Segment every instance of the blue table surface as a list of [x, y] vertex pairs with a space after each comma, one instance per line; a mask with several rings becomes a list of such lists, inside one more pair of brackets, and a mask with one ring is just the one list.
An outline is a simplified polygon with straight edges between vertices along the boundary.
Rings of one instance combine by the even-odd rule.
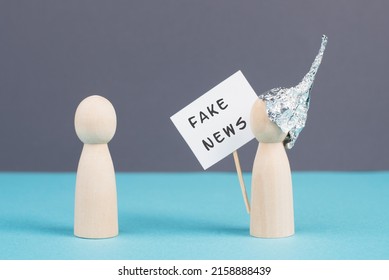
[[[389, 259], [389, 172], [336, 173], [330, 172], [293, 172], [293, 179], [296, 235], [281, 239], [262, 239], [249, 236], [249, 217], [245, 210], [237, 177], [235, 173], [203, 173], [117, 173], [120, 236], [109, 239], [92, 240], [73, 237], [73, 226], [75, 173], [0, 173], [0, 259], [208, 259]], [[246, 184], [250, 186], [251, 174], [245, 173]]]

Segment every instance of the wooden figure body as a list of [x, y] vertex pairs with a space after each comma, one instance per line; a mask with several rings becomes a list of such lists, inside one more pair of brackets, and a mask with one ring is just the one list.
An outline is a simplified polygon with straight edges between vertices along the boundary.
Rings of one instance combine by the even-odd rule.
[[252, 172], [251, 203], [250, 230], [250, 234], [255, 237], [270, 238], [277, 238], [290, 236], [294, 234], [294, 222], [293, 199], [291, 173], [288, 159], [283, 142], [287, 134], [283, 132], [276, 124], [269, 120], [266, 110], [266, 103], [262, 100], [258, 99], [254, 104], [251, 113], [251, 128], [256, 138], [260, 143], [256, 155]]
[[113, 138], [116, 130], [116, 114], [113, 106], [108, 100], [100, 96], [94, 95], [83, 100], [78, 107], [75, 116], [75, 127], [77, 135], [84, 144], [77, 171], [75, 199], [74, 234], [79, 237], [86, 238], [108, 238], [118, 235], [118, 223], [116, 186], [115, 173], [113, 164], [107, 143]]

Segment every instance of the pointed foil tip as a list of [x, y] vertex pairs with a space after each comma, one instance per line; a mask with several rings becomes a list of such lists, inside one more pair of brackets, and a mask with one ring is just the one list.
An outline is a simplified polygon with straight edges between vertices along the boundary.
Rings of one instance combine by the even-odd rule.
[[310, 94], [316, 74], [320, 65], [328, 39], [327, 35], [322, 35], [322, 42], [318, 53], [309, 71], [298, 85], [294, 87], [288, 88], [281, 87], [272, 89], [259, 96], [263, 100], [266, 102], [266, 108], [269, 119], [278, 125], [283, 132], [288, 134], [284, 142], [284, 144], [287, 149], [292, 149], [299, 134], [305, 126], [310, 99]]
[[326, 46], [328, 39], [328, 35], [327, 37], [324, 33], [322, 36], [322, 45]]

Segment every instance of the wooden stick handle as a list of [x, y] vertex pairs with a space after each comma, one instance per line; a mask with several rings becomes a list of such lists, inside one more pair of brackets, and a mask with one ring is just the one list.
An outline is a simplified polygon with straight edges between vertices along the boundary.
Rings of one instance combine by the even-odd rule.
[[249, 204], [246, 190], [243, 177], [239, 159], [237, 151], [233, 151], [233, 156], [236, 168], [239, 181], [241, 188], [243, 198], [245, 203], [246, 209], [248, 214], [250, 214], [250, 204]]

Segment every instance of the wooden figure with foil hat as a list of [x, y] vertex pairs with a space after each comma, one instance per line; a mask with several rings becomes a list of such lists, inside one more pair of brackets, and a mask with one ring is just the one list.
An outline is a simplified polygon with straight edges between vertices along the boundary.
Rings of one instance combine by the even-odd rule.
[[320, 49], [309, 71], [297, 86], [289, 88], [274, 88], [259, 96], [253, 105], [251, 112], [251, 129], [256, 138], [260, 142], [253, 165], [252, 176], [250, 220], [250, 234], [255, 237], [272, 238], [288, 237], [294, 234], [294, 221], [293, 198], [291, 170], [285, 149], [292, 148], [299, 134], [305, 126], [310, 99], [310, 92], [327, 43], [327, 37], [323, 35]]

